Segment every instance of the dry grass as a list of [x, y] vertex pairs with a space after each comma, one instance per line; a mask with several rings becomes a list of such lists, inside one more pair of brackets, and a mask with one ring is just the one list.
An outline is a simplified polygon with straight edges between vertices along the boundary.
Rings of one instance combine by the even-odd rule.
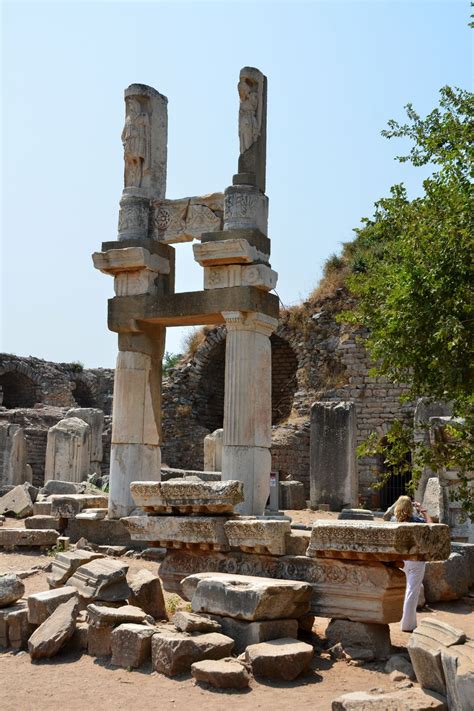
[[212, 326], [204, 326], [202, 327], [197, 327], [184, 336], [182, 344], [183, 357], [188, 360], [194, 356], [204, 341], [211, 330], [216, 327]]
[[188, 405], [178, 405], [176, 408], [176, 413], [178, 417], [183, 417], [181, 418], [188, 417], [191, 413], [192, 409], [191, 405], [187, 404]]

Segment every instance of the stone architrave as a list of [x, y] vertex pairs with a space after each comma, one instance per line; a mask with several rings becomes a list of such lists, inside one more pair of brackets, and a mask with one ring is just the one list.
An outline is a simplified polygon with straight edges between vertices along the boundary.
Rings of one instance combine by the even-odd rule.
[[27, 443], [23, 428], [18, 425], [5, 422], [0, 424], [0, 484], [16, 486], [27, 482], [32, 484], [32, 470], [27, 461]]
[[270, 485], [271, 455], [271, 353], [270, 336], [277, 326], [277, 320], [260, 313], [223, 312], [227, 327], [226, 350], [224, 414], [224, 442], [222, 460], [222, 479], [243, 481], [245, 502], [235, 508], [241, 513], [256, 515], [263, 514], [269, 493]]
[[315, 508], [322, 503], [329, 504], [331, 511], [339, 511], [344, 507], [356, 508], [358, 496], [358, 486], [356, 452], [356, 415], [354, 403], [337, 401], [314, 402], [311, 409], [310, 472], [310, 497], [311, 507]]
[[171, 244], [190, 241], [194, 239], [200, 239], [202, 234], [206, 232], [213, 232], [221, 230], [223, 226], [224, 197], [221, 192], [199, 197], [192, 197], [175, 200], [157, 200], [152, 203], [151, 226], [151, 237], [166, 244]]
[[187, 547], [228, 551], [229, 547], [224, 528], [226, 518], [221, 516], [142, 516], [123, 517], [122, 522], [127, 528], [133, 541], [144, 541], [157, 542], [159, 546], [168, 548]]
[[100, 465], [102, 461], [103, 455], [102, 437], [104, 426], [104, 415], [103, 411], [97, 408], [72, 408], [66, 414], [66, 418], [78, 418], [84, 421], [90, 426], [91, 430], [90, 438], [91, 442], [90, 454], [91, 472], [101, 473]]
[[223, 429], [219, 428], [204, 438], [204, 471], [222, 471], [222, 458], [223, 436]]
[[91, 450], [91, 427], [83, 420], [76, 417], [70, 417], [60, 421], [48, 430], [45, 470], [45, 480], [52, 480], [57, 479], [62, 481], [79, 482], [86, 480], [90, 472]]
[[286, 551], [286, 538], [291, 532], [290, 521], [284, 520], [244, 519], [231, 520], [225, 523], [224, 527], [229, 543], [232, 548], [238, 548], [245, 552], [251, 552], [274, 555], [284, 555]]
[[162, 482], [131, 482], [130, 491], [136, 506], [143, 508], [146, 512], [157, 513], [192, 514], [216, 514], [233, 513], [235, 506], [243, 501], [243, 484], [239, 481], [228, 481], [208, 482], [186, 479], [178, 479]]

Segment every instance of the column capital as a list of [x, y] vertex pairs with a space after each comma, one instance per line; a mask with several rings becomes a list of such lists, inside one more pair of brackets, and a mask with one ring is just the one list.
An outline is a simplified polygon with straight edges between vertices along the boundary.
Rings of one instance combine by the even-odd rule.
[[275, 331], [278, 325], [278, 320], [263, 313], [257, 312], [225, 311], [221, 313], [226, 323], [227, 331], [254, 331], [269, 336]]

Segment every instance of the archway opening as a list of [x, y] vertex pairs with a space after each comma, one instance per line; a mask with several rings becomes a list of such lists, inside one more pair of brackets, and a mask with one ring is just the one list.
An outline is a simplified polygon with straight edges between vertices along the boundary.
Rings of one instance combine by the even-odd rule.
[[[407, 485], [411, 478], [411, 470], [401, 473], [395, 473], [392, 467], [386, 464], [382, 454], [379, 465], [381, 477], [387, 477], [385, 483], [379, 490], [380, 502], [380, 509], [385, 510], [388, 508], [401, 496], [407, 494]], [[411, 455], [407, 453], [406, 458], [407, 465], [411, 465]], [[382, 440], [383, 445], [386, 441], [385, 436]]]
[[17, 371], [10, 371], [0, 376], [0, 386], [3, 396], [3, 406], [7, 408], [33, 407], [38, 400], [37, 395], [37, 385], [29, 376]]
[[74, 398], [76, 402], [79, 407], [90, 408], [97, 407], [96, 403], [96, 399], [90, 387], [83, 381], [78, 379], [74, 381], [75, 383], [75, 387], [73, 393]]

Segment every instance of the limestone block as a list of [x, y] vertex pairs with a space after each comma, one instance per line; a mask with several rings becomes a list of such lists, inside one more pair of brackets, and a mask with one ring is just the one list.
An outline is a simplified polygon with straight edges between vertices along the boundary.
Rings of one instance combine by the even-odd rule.
[[111, 664], [125, 668], [135, 668], [139, 667], [150, 659], [151, 653], [151, 638], [156, 632], [155, 628], [137, 624], [127, 623], [129, 624], [122, 624], [114, 629], [111, 635], [111, 649], [112, 655]]
[[225, 518], [220, 517], [202, 516], [134, 516], [123, 518], [122, 522], [129, 530], [132, 540], [137, 541], [153, 541], [166, 548], [183, 547], [219, 550], [228, 550], [229, 546], [224, 528]]
[[462, 555], [458, 553], [451, 553], [448, 560], [431, 562], [427, 564], [423, 581], [426, 600], [430, 603], [459, 599], [467, 593], [469, 586], [471, 570], [467, 564], [466, 558]]
[[33, 624], [37, 625], [41, 625], [56, 609], [60, 605], [72, 599], [78, 601], [77, 593], [74, 588], [66, 586], [59, 588], [29, 595], [27, 599], [28, 613], [28, 621]]
[[76, 627], [70, 640], [66, 643], [67, 651], [78, 652], [87, 652], [88, 644], [88, 639], [89, 625], [85, 622], [76, 622]]
[[433, 692], [414, 688], [408, 688], [389, 693], [380, 694], [361, 691], [348, 693], [339, 697], [332, 702], [332, 711], [444, 711], [448, 710], [444, 697]]
[[0, 499], [0, 514], [12, 513], [20, 517], [25, 517], [32, 514], [33, 504], [29, 491], [29, 485], [27, 483], [16, 486], [3, 496]]
[[243, 501], [243, 485], [240, 481], [210, 482], [183, 480], [171, 480], [166, 482], [146, 481], [131, 482], [130, 490], [136, 505], [148, 512], [161, 513], [198, 513], [202, 514], [211, 513], [233, 513], [234, 506]]
[[118, 607], [111, 607], [92, 603], [87, 606], [87, 622], [95, 627], [106, 627], [110, 625], [115, 626], [119, 624], [126, 623], [141, 624], [146, 620], [147, 616], [145, 612], [136, 606], [130, 605], [125, 605]]
[[55, 610], [33, 633], [29, 639], [28, 644], [28, 648], [32, 659], [49, 658], [55, 656], [59, 651], [65, 642], [72, 636], [76, 626], [76, 620], [79, 606], [76, 598], [72, 598], [58, 606]]
[[87, 651], [90, 656], [97, 657], [103, 657], [110, 656], [112, 652], [111, 645], [112, 647], [112, 633], [114, 629], [113, 625], [102, 625], [100, 628], [93, 625], [89, 625], [88, 632], [88, 640]]
[[157, 200], [152, 203], [152, 238], [164, 243], [169, 244], [191, 241], [195, 239], [200, 239], [203, 233], [222, 230], [223, 222], [224, 197], [221, 192], [199, 197], [192, 197], [175, 200]]
[[170, 264], [169, 260], [157, 254], [153, 254], [145, 248], [136, 246], [137, 247], [124, 247], [117, 249], [110, 249], [104, 252], [97, 252], [92, 255], [94, 266], [97, 269], [107, 274], [117, 275], [124, 272], [137, 272], [142, 270], [146, 270], [153, 273], [156, 279], [156, 273], [165, 274], [170, 274]]
[[45, 479], [58, 479], [67, 481], [78, 482], [84, 481], [90, 473], [91, 449], [91, 427], [81, 419], [75, 417], [71, 417], [60, 421], [48, 430], [45, 470]]
[[130, 484], [132, 480], [139, 478], [143, 480], [149, 480], [154, 474], [159, 480], [161, 464], [161, 451], [158, 445], [144, 444], [113, 444], [111, 452], [111, 474], [110, 485], [109, 518], [118, 519], [128, 515], [135, 507], [130, 491]]
[[183, 582], [183, 589], [187, 598], [191, 599], [193, 611], [211, 613], [249, 621], [288, 618], [297, 618], [309, 611], [311, 588], [308, 584], [284, 580], [271, 580], [266, 578], [220, 573], [201, 573], [189, 576]]
[[451, 546], [452, 548], [452, 552], [464, 556], [465, 560], [465, 566], [468, 572], [468, 576], [469, 586], [474, 585], [474, 544], [465, 542], [452, 542]]
[[0, 575], [0, 609], [11, 605], [21, 598], [25, 590], [25, 586], [19, 577], [13, 573], [9, 573]]
[[47, 496], [58, 495], [71, 495], [83, 493], [83, 491], [85, 484], [59, 480], [47, 480], [39, 493]]
[[326, 630], [326, 636], [331, 646], [340, 643], [345, 648], [361, 648], [370, 651], [373, 659], [387, 659], [390, 655], [391, 647], [390, 636], [390, 632], [388, 624], [374, 624], [348, 621], [350, 620], [331, 620]]
[[108, 509], [106, 508], [98, 508], [96, 509], [88, 509], [78, 514], [77, 514], [75, 518], [79, 518], [81, 520], [87, 520], [94, 521], [103, 520], [107, 517]]
[[286, 681], [291, 681], [295, 679], [308, 668], [314, 655], [313, 646], [290, 638], [281, 638], [249, 646], [245, 652], [245, 660], [251, 665], [253, 674], [260, 677], [282, 679]]
[[219, 428], [204, 438], [204, 470], [209, 471], [222, 471], [222, 457], [223, 435], [223, 429]]
[[128, 583], [132, 594], [128, 598], [130, 605], [135, 605], [142, 609], [146, 614], [151, 615], [155, 620], [167, 619], [167, 615], [161, 582], [158, 576], [154, 575], [145, 568], [136, 574]]
[[47, 580], [50, 586], [56, 588], [62, 586], [75, 572], [79, 567], [96, 559], [103, 558], [103, 554], [96, 552], [79, 549], [74, 551], [57, 553], [52, 562], [52, 568], [51, 573]]
[[251, 185], [234, 185], [229, 187], [225, 190], [224, 205], [224, 230], [257, 229], [265, 235], [268, 235], [268, 198], [258, 187]]
[[175, 676], [189, 671], [193, 663], [207, 659], [220, 659], [230, 656], [234, 645], [233, 640], [219, 633], [210, 633], [194, 636], [175, 631], [161, 630], [152, 636], [152, 666], [155, 671], [170, 676]]
[[224, 525], [225, 533], [232, 548], [238, 548], [245, 552], [251, 552], [274, 555], [285, 555], [285, 548], [286, 536], [291, 533], [290, 521], [247, 519], [232, 519]]
[[66, 418], [78, 418], [84, 421], [90, 426], [91, 430], [90, 438], [91, 442], [90, 457], [91, 462], [101, 462], [103, 455], [102, 438], [104, 427], [104, 414], [102, 410], [95, 408], [72, 408], [66, 414]]
[[332, 511], [338, 511], [347, 506], [356, 506], [358, 498], [358, 483], [356, 453], [356, 419], [355, 404], [351, 402], [327, 401], [313, 403], [311, 410], [310, 469], [310, 495], [311, 507], [315, 509], [321, 502], [328, 503]]
[[108, 504], [108, 496], [105, 494], [72, 494], [70, 495], [55, 495], [51, 496], [51, 515], [63, 518], [75, 518], [76, 515], [86, 509], [102, 508], [106, 508]]
[[272, 291], [276, 286], [278, 278], [278, 274], [268, 266], [264, 264], [238, 265], [231, 264], [224, 266], [204, 267], [204, 289], [212, 289], [239, 286], [254, 286], [265, 291]]
[[17, 650], [26, 648], [30, 636], [34, 630], [34, 626], [28, 622], [26, 602], [22, 600], [16, 604], [8, 608], [3, 608], [2, 612], [7, 613], [6, 617], [7, 627], [8, 646]]
[[217, 616], [212, 617], [221, 627], [222, 633], [233, 639], [235, 643], [234, 653], [239, 654], [245, 651], [248, 646], [275, 639], [286, 638], [292, 638], [297, 639], [298, 635], [298, 621], [295, 619], [279, 619], [265, 620], [250, 622], [229, 617]]
[[428, 513], [435, 523], [439, 521], [443, 505], [443, 493], [439, 478], [437, 477], [430, 477], [426, 483], [426, 487], [424, 492], [422, 504], [427, 510]]
[[415, 680], [415, 676], [413, 668], [409, 660], [404, 655], [400, 654], [395, 654], [390, 657], [387, 662], [384, 668], [384, 671], [389, 674], [395, 671], [400, 672], [413, 681]]
[[471, 711], [474, 695], [474, 643], [472, 640], [460, 645], [455, 645], [441, 651], [441, 659], [446, 683], [448, 708], [458, 711]]
[[77, 568], [75, 572], [65, 583], [77, 588], [80, 596], [87, 600], [116, 601], [125, 600], [130, 596], [130, 591], [126, 579], [126, 574], [128, 569], [128, 565], [114, 560], [104, 558], [91, 561]]
[[65, 533], [73, 543], [77, 541], [81, 538], [85, 538], [91, 543], [108, 546], [122, 546], [133, 547], [130, 535], [120, 519], [107, 519], [96, 520], [68, 518]]
[[8, 528], [2, 527], [0, 530], [0, 548], [5, 547], [14, 547], [18, 546], [31, 547], [50, 547], [56, 545], [58, 534], [57, 530], [41, 529], [30, 529]]
[[191, 667], [191, 673], [194, 679], [209, 684], [215, 688], [222, 689], [238, 689], [247, 688], [250, 680], [250, 676], [245, 666], [238, 661], [232, 658], [226, 658], [219, 660], [205, 660], [193, 663]]
[[446, 695], [446, 683], [441, 660], [441, 650], [464, 642], [466, 637], [463, 631], [441, 621], [424, 619], [410, 636], [408, 650], [417, 681], [424, 688]]
[[60, 518], [48, 515], [34, 515], [25, 519], [25, 529], [46, 529], [60, 531], [62, 527], [60, 523]]
[[338, 515], [338, 520], [374, 520], [374, 517], [371, 511], [366, 510], [362, 509], [344, 508]]
[[16, 424], [11, 424], [3, 421], [0, 425], [0, 484], [17, 486], [26, 483], [24, 482], [32, 483], [32, 470], [27, 460], [27, 444], [23, 428]]
[[33, 505], [33, 516], [51, 516], [51, 501], [36, 501]]
[[[168, 552], [160, 567], [159, 573], [166, 590], [191, 599], [195, 585], [187, 589], [182, 583], [186, 576], [205, 572], [234, 573], [306, 582], [311, 584], [312, 590], [310, 605], [311, 613], [317, 616], [383, 624], [401, 620], [405, 588], [405, 575], [398, 568], [390, 567], [378, 562], [349, 561], [325, 559], [313, 559], [302, 556], [290, 556], [274, 557], [253, 555], [239, 552], [219, 553], [196, 553], [181, 550]], [[283, 616], [290, 616], [284, 611]]]
[[[221, 632], [221, 626], [218, 621], [209, 618], [209, 617], [185, 611], [179, 611], [172, 617], [172, 622], [178, 631], [191, 633], [196, 632]], [[234, 639], [233, 635], [227, 634], [230, 636]]]
[[306, 501], [304, 489], [304, 485], [300, 482], [296, 481], [281, 481], [279, 484], [279, 504], [281, 509], [286, 510], [301, 510], [306, 508]]
[[310, 531], [291, 529], [291, 533], [286, 535], [285, 544], [285, 553], [289, 556], [305, 556], [310, 541], [311, 533]]
[[219, 265], [246, 264], [257, 263], [267, 263], [269, 255], [261, 252], [244, 239], [230, 239], [226, 240], [207, 242], [193, 245], [194, 259], [203, 267]]
[[400, 560], [444, 560], [449, 556], [450, 548], [449, 526], [438, 524], [393, 523], [357, 521], [342, 521], [320, 520], [313, 524], [311, 540], [307, 555], [311, 557], [322, 557], [356, 559], [374, 559], [383, 561]]

